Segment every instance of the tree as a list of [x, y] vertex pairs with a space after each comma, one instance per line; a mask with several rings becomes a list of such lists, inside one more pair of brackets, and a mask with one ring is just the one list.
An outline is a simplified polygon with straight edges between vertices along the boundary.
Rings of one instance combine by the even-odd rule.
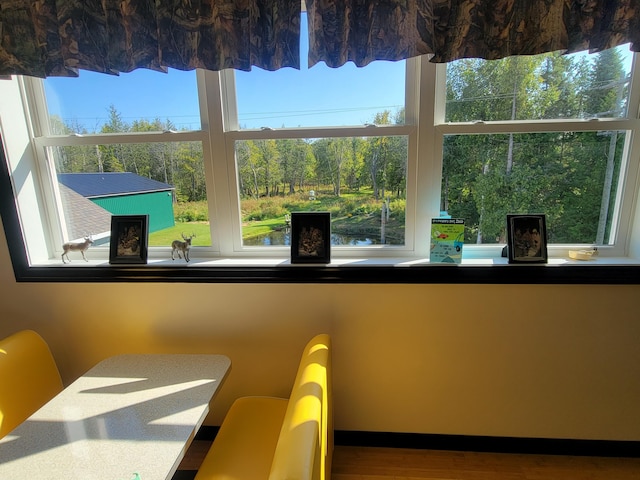
[[328, 184], [333, 185], [335, 181], [335, 174], [333, 164], [334, 163], [331, 157], [330, 143], [332, 139], [328, 138], [325, 138], [314, 141], [312, 145], [313, 154], [316, 160], [314, 173], [316, 184], [319, 186]]
[[349, 141], [347, 138], [334, 138], [329, 141], [328, 147], [329, 149], [329, 160], [331, 172], [331, 177], [333, 185], [333, 194], [338, 197], [341, 195], [341, 188], [343, 181], [343, 172], [345, 166], [349, 160], [351, 151]]
[[237, 165], [239, 180], [239, 187], [241, 195], [251, 196], [258, 199], [259, 189], [257, 166], [253, 161], [255, 157], [252, 158], [251, 153], [252, 150], [251, 141], [237, 141], [235, 147]]
[[180, 142], [174, 154], [175, 156], [176, 168], [174, 178], [174, 183], [178, 197], [182, 201], [201, 201], [207, 199], [202, 146], [200, 142]]
[[282, 173], [283, 191], [289, 194], [295, 193], [296, 185], [303, 189], [308, 172], [307, 165], [309, 161], [309, 145], [303, 139], [282, 139], [276, 141], [276, 146], [280, 160], [280, 169]]
[[[374, 198], [377, 200], [383, 198], [385, 194], [387, 177], [387, 166], [393, 156], [392, 151], [395, 145], [392, 144], [390, 137], [372, 137], [367, 140], [368, 146], [365, 158], [365, 163], [368, 169], [372, 185]], [[375, 115], [373, 122], [376, 125], [386, 125], [390, 124], [390, 111], [386, 110]]]
[[[551, 133], [512, 134], [503, 135], [449, 136], [444, 142], [442, 209], [467, 220], [468, 234], [474, 234], [477, 242], [505, 241], [505, 214], [545, 212], [550, 220], [549, 236], [557, 235], [555, 226], [582, 223], [593, 225], [590, 211], [594, 209], [591, 182], [603, 184], [592, 161], [600, 155], [589, 134]], [[471, 59], [455, 62], [448, 68], [446, 120], [451, 121], [478, 121], [559, 118], [582, 118], [586, 109], [594, 109], [594, 100], [587, 90], [594, 84], [590, 71], [600, 79], [599, 68], [591, 69], [584, 59], [549, 54], [535, 57], [518, 57], [489, 62]], [[589, 148], [576, 148], [589, 137]], [[588, 232], [568, 229], [582, 238]], [[610, 62], [603, 70], [615, 70]]]
[[365, 152], [366, 142], [363, 138], [353, 137], [350, 140], [350, 160], [348, 164], [345, 168], [345, 183], [348, 188], [353, 191], [359, 190], [361, 186], [365, 184], [366, 179], [365, 158]]
[[262, 189], [264, 196], [269, 196], [276, 191], [280, 182], [281, 176], [278, 153], [275, 140], [256, 140], [248, 142], [249, 150], [248, 164], [250, 165], [252, 173], [254, 177], [254, 184], [257, 190], [254, 195], [260, 195], [259, 190]]

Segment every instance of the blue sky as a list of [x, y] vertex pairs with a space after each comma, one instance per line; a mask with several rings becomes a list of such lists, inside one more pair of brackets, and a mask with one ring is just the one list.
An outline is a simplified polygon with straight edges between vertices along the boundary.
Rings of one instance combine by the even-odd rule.
[[[404, 62], [375, 62], [361, 70], [350, 63], [339, 69], [331, 69], [322, 64], [299, 70], [288, 68], [270, 72], [255, 68], [250, 72], [236, 72], [239, 121], [244, 128], [315, 126], [360, 124], [372, 121], [375, 114], [386, 109], [395, 112], [404, 105]], [[50, 78], [44, 81], [50, 114], [62, 117], [65, 122], [73, 121], [85, 126], [88, 131], [98, 129], [107, 119], [110, 105], [114, 105], [124, 121], [129, 123], [135, 120], [171, 119], [178, 129], [200, 129], [195, 71], [186, 72], [172, 70], [167, 74], [140, 69], [131, 73], [114, 76], [82, 71], [79, 78]]]
[[260, 76], [245, 72], [236, 72], [239, 119], [241, 126], [255, 127], [268, 126], [274, 128], [281, 127], [284, 122], [287, 127], [329, 125], [358, 125], [372, 121], [375, 114], [384, 110], [397, 111], [404, 105], [405, 62], [374, 62], [363, 68], [357, 68], [351, 62], [338, 69], [329, 68], [323, 62], [309, 69], [304, 68], [299, 71], [287, 68], [273, 72], [260, 72]]
[[[239, 121], [243, 128], [345, 125], [355, 125], [371, 122], [376, 113], [385, 110], [396, 111], [404, 105], [405, 62], [375, 62], [364, 68], [357, 68], [351, 62], [339, 69], [331, 69], [321, 62], [310, 69], [306, 68], [307, 44], [306, 19], [302, 18], [301, 69], [285, 68], [271, 73], [254, 67], [251, 72], [236, 72]], [[79, 78], [50, 78], [44, 81], [50, 114], [62, 117], [65, 122], [78, 122], [89, 131], [97, 130], [107, 120], [109, 105], [114, 105], [124, 121], [129, 123], [135, 120], [171, 119], [178, 129], [200, 129], [195, 70], [187, 72], [172, 70], [167, 74], [139, 69], [133, 72], [117, 76], [81, 71]]]

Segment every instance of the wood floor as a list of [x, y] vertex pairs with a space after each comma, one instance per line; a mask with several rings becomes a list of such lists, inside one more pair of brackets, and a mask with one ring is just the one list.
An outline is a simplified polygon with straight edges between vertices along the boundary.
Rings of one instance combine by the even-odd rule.
[[[368, 447], [335, 446], [333, 458], [332, 480], [514, 480], [640, 480], [640, 458], [621, 458], [549, 455], [504, 454]], [[173, 480], [191, 480], [210, 445], [208, 441], [194, 441]]]
[[332, 480], [382, 480], [386, 479], [463, 480], [634, 480], [640, 480], [640, 458], [632, 458], [577, 457], [542, 455], [504, 454], [384, 448], [336, 447], [333, 459]]

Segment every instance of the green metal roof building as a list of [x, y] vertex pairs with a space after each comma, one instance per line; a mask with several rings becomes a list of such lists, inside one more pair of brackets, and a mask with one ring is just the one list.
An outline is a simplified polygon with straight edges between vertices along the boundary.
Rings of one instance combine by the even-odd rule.
[[160, 182], [128, 172], [110, 172], [108, 173], [67, 173], [58, 175], [59, 182], [114, 215], [149, 215], [149, 233], [175, 226], [173, 207], [174, 186]]

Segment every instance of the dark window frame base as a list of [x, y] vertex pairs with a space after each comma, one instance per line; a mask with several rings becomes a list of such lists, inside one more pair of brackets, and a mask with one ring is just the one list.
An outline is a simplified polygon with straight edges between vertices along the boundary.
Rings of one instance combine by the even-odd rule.
[[640, 284], [640, 267], [633, 265], [599, 266], [572, 266], [560, 265], [528, 266], [518, 267], [511, 265], [473, 266], [452, 266], [442, 267], [425, 265], [400, 267], [390, 266], [307, 266], [303, 267], [284, 265], [273, 267], [198, 267], [162, 267], [150, 266], [126, 267], [122, 266], [90, 267], [26, 266], [23, 261], [16, 260], [12, 253], [16, 282], [80, 282], [93, 283], [97, 282], [114, 283], [122, 282], [167, 283], [269, 283], [362, 284], [553, 284], [600, 285], [604, 284], [627, 285]]

